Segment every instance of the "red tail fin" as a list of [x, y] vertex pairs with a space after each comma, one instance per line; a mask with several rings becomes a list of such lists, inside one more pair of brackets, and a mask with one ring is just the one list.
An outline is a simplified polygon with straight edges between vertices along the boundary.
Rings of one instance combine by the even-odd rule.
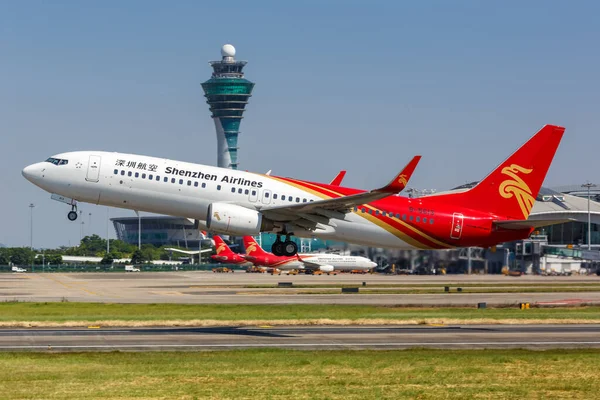
[[510, 219], [523, 220], [527, 219], [564, 133], [565, 128], [551, 125], [546, 125], [537, 133], [472, 189], [459, 195], [462, 204], [467, 207], [475, 209], [481, 209], [485, 207], [485, 210], [502, 217]]
[[233, 253], [232, 251], [220, 236], [219, 236], [214, 235], [213, 239], [215, 243], [216, 253], [218, 255], [223, 255], [231, 253]]
[[267, 254], [259, 245], [252, 236], [244, 236], [243, 238], [244, 244], [246, 251], [246, 255], [250, 256], [254, 256]]

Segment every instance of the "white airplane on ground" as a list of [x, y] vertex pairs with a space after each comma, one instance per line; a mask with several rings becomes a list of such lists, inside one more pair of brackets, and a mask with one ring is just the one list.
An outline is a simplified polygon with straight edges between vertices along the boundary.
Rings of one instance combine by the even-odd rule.
[[271, 250], [277, 256], [294, 256], [298, 248], [289, 235], [321, 238], [378, 247], [409, 249], [441, 249], [472, 246], [487, 247], [508, 241], [526, 238], [538, 227], [564, 221], [527, 221], [529, 214], [564, 132], [564, 128], [547, 125], [477, 185], [468, 191], [412, 199], [395, 195], [404, 189], [420, 158], [416, 157], [388, 184], [378, 189], [366, 191], [328, 184], [324, 184], [139, 155], [91, 151], [72, 152], [55, 155], [45, 161], [28, 166], [22, 172], [26, 179], [52, 194], [53, 198], [70, 204], [72, 209], [67, 218], [75, 221], [77, 201], [195, 219], [200, 229], [237, 236], [257, 235], [261, 232], [276, 232], [278, 237]]
[[378, 265], [366, 257], [356, 256], [344, 256], [336, 254], [320, 253], [314, 253], [298, 254], [294, 257], [280, 256], [276, 256], [263, 250], [253, 237], [249, 236], [244, 236], [244, 245], [246, 249], [246, 254], [245, 259], [250, 261], [256, 266], [261, 266], [283, 270], [301, 269], [310, 270], [319, 270], [325, 272], [358, 270], [369, 271]]

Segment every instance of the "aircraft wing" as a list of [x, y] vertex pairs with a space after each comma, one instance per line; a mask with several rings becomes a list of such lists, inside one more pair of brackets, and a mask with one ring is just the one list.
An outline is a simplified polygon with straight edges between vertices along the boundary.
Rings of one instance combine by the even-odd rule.
[[538, 228], [551, 225], [558, 224], [575, 221], [576, 219], [566, 218], [564, 219], [551, 219], [543, 220], [545, 219], [533, 220], [507, 220], [493, 221], [494, 226], [506, 229], [513, 230], [518, 230], [532, 228]]
[[340, 186], [344, 178], [347, 171], [342, 169], [330, 183], [330, 185], [339, 186]]
[[262, 208], [261, 212], [269, 219], [280, 222], [291, 222], [300, 221], [299, 225], [307, 228], [312, 229], [319, 223], [329, 225], [329, 219], [344, 219], [346, 214], [354, 207], [390, 196], [400, 192], [405, 188], [417, 165], [420, 160], [421, 156], [415, 156], [405, 167], [390, 183], [378, 189], [347, 196], [304, 203], [289, 205]]
[[301, 262], [306, 269], [317, 269], [321, 266], [326, 264], [317, 263], [319, 262], [308, 261], [302, 258], [301, 258], [299, 254], [296, 254], [298, 261]]

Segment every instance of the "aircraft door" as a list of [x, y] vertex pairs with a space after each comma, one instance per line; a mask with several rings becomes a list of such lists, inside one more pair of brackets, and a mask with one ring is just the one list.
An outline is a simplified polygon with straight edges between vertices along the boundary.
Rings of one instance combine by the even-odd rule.
[[452, 229], [450, 233], [450, 237], [453, 239], [460, 239], [462, 232], [464, 220], [464, 215], [460, 213], [455, 213], [453, 214], [452, 223]]
[[101, 162], [101, 157], [96, 155], [90, 155], [89, 160], [87, 173], [86, 178], [87, 181], [92, 182], [98, 182], [99, 179]]
[[265, 204], [270, 204], [271, 200], [271, 190], [263, 190], [262, 193], [262, 203]]
[[249, 197], [249, 201], [252, 202], [256, 202], [258, 199], [258, 189], [253, 188], [251, 189], [250, 190]]

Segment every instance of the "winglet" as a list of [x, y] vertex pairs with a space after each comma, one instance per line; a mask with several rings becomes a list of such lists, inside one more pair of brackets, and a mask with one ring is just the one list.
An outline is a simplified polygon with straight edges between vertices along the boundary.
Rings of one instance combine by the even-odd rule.
[[413, 157], [413, 158], [395, 178], [387, 185], [381, 188], [376, 190], [377, 192], [396, 193], [403, 191], [406, 187], [415, 169], [422, 156], [418, 155]]
[[347, 171], [342, 169], [330, 183], [330, 185], [335, 186], [340, 186], [344, 178]]

